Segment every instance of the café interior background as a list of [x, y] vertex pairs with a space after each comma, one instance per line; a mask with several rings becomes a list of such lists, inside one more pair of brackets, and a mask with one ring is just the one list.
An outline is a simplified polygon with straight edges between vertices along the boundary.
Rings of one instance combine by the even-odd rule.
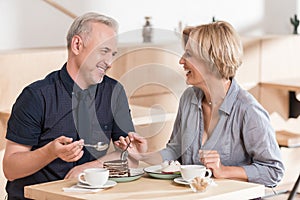
[[[144, 16], [152, 16], [151, 22], [154, 28], [169, 30], [173, 31], [178, 28], [178, 24], [181, 20], [183, 26], [188, 25], [193, 25], [210, 22], [214, 15], [216, 19], [229, 21], [238, 31], [242, 35], [288, 34], [292, 34], [292, 26], [289, 20], [293, 15], [299, 13], [300, 5], [300, 0], [289, 0], [285, 1], [279, 0], [225, 0], [155, 0], [148, 1], [144, 0], [128, 0], [124, 1], [116, 0], [53, 0], [76, 15], [80, 15], [87, 11], [96, 11], [114, 17], [120, 24], [120, 33], [134, 30], [141, 29], [145, 22]], [[65, 36], [70, 25], [73, 19], [52, 7], [42, 0], [0, 0], [0, 22], [2, 26], [0, 30], [0, 50], [40, 47], [50, 47], [65, 46]]]
[[[187, 25], [196, 25], [211, 22], [213, 17], [219, 20], [225, 20], [229, 22], [235, 27], [242, 37], [245, 50], [244, 64], [238, 71], [238, 80], [243, 86], [247, 85], [249, 90], [271, 114], [278, 112], [284, 119], [280, 119], [282, 123], [274, 123], [279, 129], [288, 116], [288, 91], [268, 90], [264, 91], [260, 88], [258, 83], [280, 79], [299, 78], [300, 48], [300, 38], [292, 34], [293, 27], [289, 19], [296, 14], [300, 15], [300, 0], [213, 0], [126, 0], [52, 0], [78, 16], [88, 11], [94, 11], [108, 15], [116, 19], [120, 25], [119, 34], [124, 35], [129, 32], [135, 32], [138, 43], [127, 46], [122, 46], [123, 50], [138, 46], [143, 46], [141, 32], [145, 21], [144, 16], [150, 16], [153, 28], [167, 31], [175, 37], [174, 32], [178, 31], [180, 21], [183, 27]], [[41, 79], [50, 72], [60, 67], [66, 61], [65, 38], [69, 27], [73, 19], [51, 6], [43, 0], [0, 0], [0, 98], [0, 114], [3, 110], [7, 116], [15, 99], [24, 87], [35, 80]], [[110, 72], [120, 81], [119, 77], [135, 66], [146, 64], [154, 59], [158, 59], [159, 63], [172, 68], [173, 74], [162, 74], [163, 79], [181, 89], [185, 84], [174, 79], [174, 75], [183, 71], [178, 62], [178, 56], [166, 52], [155, 52], [146, 49], [129, 54], [118, 61], [115, 65], [123, 67]], [[151, 106], [154, 100], [159, 100], [162, 105], [166, 106], [167, 111], [175, 115], [178, 101], [171, 93], [156, 93], [156, 91], [146, 88], [139, 93], [147, 93], [149, 99], [131, 96], [130, 100], [134, 105]], [[299, 162], [297, 163], [300, 148], [282, 148], [284, 162], [286, 166], [286, 173], [282, 184], [293, 181], [297, 178], [294, 173], [299, 171]], [[170, 120], [152, 140], [153, 149], [160, 147], [167, 141], [174, 121]], [[7, 117], [0, 116], [0, 160], [2, 160], [5, 146], [5, 139]], [[5, 195], [4, 189], [6, 182], [2, 170], [2, 162], [0, 168], [0, 200]], [[167, 47], [169, 43], [160, 40], [158, 44], [163, 48]], [[153, 41], [166, 39], [158, 37], [154, 34]], [[296, 120], [295, 126], [300, 134], [299, 124]], [[160, 74], [148, 78], [152, 79]], [[149, 132], [153, 132], [152, 125]], [[258, 95], [262, 91], [264, 95]]]

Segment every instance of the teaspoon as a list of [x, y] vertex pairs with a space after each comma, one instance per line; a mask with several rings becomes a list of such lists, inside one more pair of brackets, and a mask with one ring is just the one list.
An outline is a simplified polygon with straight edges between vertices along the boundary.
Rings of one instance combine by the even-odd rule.
[[108, 148], [108, 144], [106, 144], [102, 142], [98, 142], [98, 143], [94, 145], [90, 144], [83, 144], [82, 146], [95, 148], [97, 151], [102, 151], [107, 149]]

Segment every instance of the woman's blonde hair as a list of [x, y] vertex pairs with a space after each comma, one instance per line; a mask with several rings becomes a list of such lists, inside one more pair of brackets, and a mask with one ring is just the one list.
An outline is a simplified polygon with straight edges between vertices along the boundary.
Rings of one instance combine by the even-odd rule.
[[234, 77], [238, 68], [242, 63], [243, 47], [240, 39], [237, 33], [233, 27], [229, 23], [222, 21], [218, 21], [212, 23], [198, 26], [194, 27], [188, 27], [184, 29], [183, 33], [183, 37], [184, 47], [188, 41], [191, 46], [191, 50], [194, 54], [213, 68], [217, 68], [222, 78], [230, 79]]

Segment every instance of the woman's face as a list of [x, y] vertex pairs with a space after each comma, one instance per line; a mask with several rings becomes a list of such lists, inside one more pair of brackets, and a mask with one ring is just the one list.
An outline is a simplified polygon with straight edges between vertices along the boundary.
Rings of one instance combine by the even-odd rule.
[[187, 84], [202, 88], [206, 83], [207, 78], [210, 76], [208, 71], [208, 67], [203, 60], [199, 59], [191, 50], [189, 40], [186, 46], [184, 55], [183, 55], [179, 61], [179, 63], [183, 65], [184, 70], [187, 72], [186, 75], [186, 82]]

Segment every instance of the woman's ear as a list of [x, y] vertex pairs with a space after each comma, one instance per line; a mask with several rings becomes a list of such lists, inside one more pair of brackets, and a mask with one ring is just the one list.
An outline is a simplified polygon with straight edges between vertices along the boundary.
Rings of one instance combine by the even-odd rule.
[[83, 43], [81, 37], [77, 35], [74, 35], [71, 42], [71, 48], [72, 52], [76, 55], [78, 55], [81, 49], [82, 49]]

